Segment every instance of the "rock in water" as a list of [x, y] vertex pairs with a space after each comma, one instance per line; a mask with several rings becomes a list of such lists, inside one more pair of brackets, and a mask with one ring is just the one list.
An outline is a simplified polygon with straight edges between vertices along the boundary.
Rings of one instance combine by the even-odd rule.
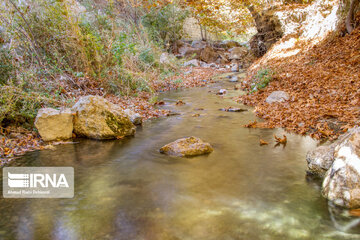
[[334, 146], [330, 145], [331, 146], [321, 146], [313, 150], [308, 152], [306, 158], [308, 166], [308, 172], [315, 175], [320, 177], [324, 177], [326, 173], [333, 163], [334, 159]]
[[337, 205], [348, 208], [360, 208], [360, 138], [360, 133], [357, 132], [351, 135], [350, 137], [335, 148], [335, 160], [331, 168], [327, 172], [323, 184], [322, 195]]
[[276, 91], [272, 92], [266, 99], [266, 102], [270, 104], [276, 102], [284, 102], [288, 100], [289, 100], [289, 96], [286, 92], [282, 91]]
[[73, 116], [70, 109], [58, 110], [51, 108], [41, 108], [38, 112], [35, 122], [35, 127], [37, 128], [41, 138], [45, 141], [64, 140], [72, 138], [73, 124]]
[[315, 176], [323, 178], [332, 165], [335, 159], [335, 148], [345, 141], [349, 139], [354, 133], [360, 133], [360, 128], [358, 127], [354, 127], [356, 128], [349, 129], [348, 132], [340, 136], [337, 141], [336, 141], [330, 145], [326, 146], [321, 146], [315, 149], [308, 152], [306, 158], [308, 166], [308, 173], [310, 173]]
[[236, 63], [231, 66], [231, 71], [234, 72], [239, 72], [239, 65]]
[[126, 114], [119, 106], [111, 103], [102, 97], [98, 96], [87, 96], [79, 99], [79, 101], [73, 106], [72, 111], [76, 113], [74, 119], [74, 131], [77, 136], [86, 137], [94, 139], [114, 139], [135, 134], [135, 127]]
[[188, 137], [190, 138], [185, 138], [179, 139], [174, 142], [168, 144], [164, 146], [160, 149], [160, 152], [169, 155], [183, 157], [188, 157], [202, 155], [207, 154], [213, 152], [213, 149], [209, 143], [204, 142], [200, 139], [196, 137]]
[[143, 120], [141, 115], [138, 113], [136, 113], [130, 109], [127, 109], [123, 111], [128, 115], [128, 116], [132, 123], [136, 125], [141, 125]]

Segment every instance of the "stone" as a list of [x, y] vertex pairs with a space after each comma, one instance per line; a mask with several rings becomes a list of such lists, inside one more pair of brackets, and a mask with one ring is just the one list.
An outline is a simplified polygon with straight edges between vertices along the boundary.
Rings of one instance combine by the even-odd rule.
[[169, 64], [170, 62], [169, 54], [167, 53], [162, 53], [160, 57], [160, 63], [165, 64]]
[[195, 59], [188, 61], [184, 63], [184, 67], [188, 67], [192, 66], [195, 67], [199, 67], [201, 63], [199, 60]]
[[239, 60], [244, 58], [248, 53], [248, 49], [245, 47], [234, 47], [229, 50], [229, 59], [232, 60]]
[[317, 148], [308, 152], [306, 156], [306, 160], [308, 165], [308, 169], [307, 172], [314, 176], [322, 178], [325, 177], [326, 172], [329, 170], [333, 163], [335, 159], [335, 148], [355, 133], [360, 133], [360, 129], [359, 127], [355, 127], [353, 128], [348, 130], [348, 132], [340, 136], [337, 141], [329, 145], [317, 147]]
[[43, 108], [38, 111], [37, 116], [35, 120], [35, 125], [41, 137], [45, 141], [66, 140], [72, 138], [73, 126], [73, 116], [70, 109], [59, 110], [51, 108]]
[[329, 168], [332, 166], [334, 159], [334, 148], [333, 144], [328, 146], [321, 146], [307, 153], [306, 158], [308, 166], [308, 172], [319, 177], [324, 177]]
[[201, 49], [205, 48], [207, 45], [208, 44], [204, 41], [194, 40], [191, 45], [192, 48]]
[[134, 125], [141, 125], [143, 121], [143, 120], [142, 116], [138, 113], [136, 113], [130, 109], [126, 109], [125, 111], [124, 109], [124, 113], [128, 115], [129, 118]]
[[360, 208], [360, 133], [357, 132], [352, 134], [349, 138], [344, 141], [335, 148], [335, 159], [331, 167], [327, 172], [322, 187], [322, 192], [323, 196], [335, 204], [335, 205], [347, 208]]
[[200, 58], [201, 50], [202, 49], [198, 49], [186, 46], [182, 46], [184, 47], [179, 48], [179, 53], [181, 57], [189, 58], [193, 58], [198, 59]]
[[278, 102], [284, 102], [288, 100], [289, 100], [289, 96], [286, 92], [282, 91], [275, 91], [273, 92], [266, 98], [266, 102], [270, 104]]
[[200, 58], [201, 60], [207, 63], [214, 63], [218, 59], [219, 55], [212, 47], [208, 46], [207, 46], [201, 51]]
[[230, 80], [228, 81], [233, 82], [238, 82], [238, 76], [231, 76]]
[[162, 147], [160, 150], [161, 153], [173, 156], [184, 157], [189, 157], [207, 154], [213, 152], [213, 149], [210, 144], [205, 142], [199, 138], [195, 137], [188, 137], [190, 138], [185, 138], [179, 139]]
[[88, 95], [90, 96], [81, 97], [71, 110], [75, 113], [74, 122], [74, 133], [80, 137], [85, 137], [93, 139], [114, 139], [135, 134], [135, 127], [127, 115], [119, 106], [107, 101], [104, 97]]
[[218, 93], [216, 94], [219, 95], [223, 95], [227, 93], [227, 90], [225, 89], [220, 89]]
[[237, 63], [233, 63], [235, 64], [232, 64], [231, 69], [232, 72], [239, 72], [239, 65]]
[[240, 47], [242, 45], [238, 42], [233, 40], [224, 40], [224, 41], [220, 43], [220, 47], [228, 49], [236, 47]]

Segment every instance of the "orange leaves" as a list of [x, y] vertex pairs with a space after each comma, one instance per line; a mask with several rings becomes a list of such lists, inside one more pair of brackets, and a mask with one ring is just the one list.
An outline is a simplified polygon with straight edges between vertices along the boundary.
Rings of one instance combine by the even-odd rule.
[[269, 143], [261, 139], [260, 140], [260, 146], [266, 145], [270, 144]]
[[275, 135], [274, 136], [274, 137], [276, 141], [278, 144], [282, 144], [286, 145], [287, 141], [287, 139], [286, 135], [283, 135], [283, 138], [280, 138]]
[[244, 125], [245, 128], [257, 128], [257, 122], [255, 119], [255, 121], [248, 124]]
[[[357, 28], [352, 34], [344, 37], [333, 38], [309, 49], [309, 46], [305, 44], [297, 46], [301, 50], [299, 54], [291, 57], [278, 59], [269, 57], [276, 53], [269, 52], [255, 64], [265, 64], [268, 66], [272, 66], [277, 73], [275, 81], [271, 82], [263, 93], [259, 92], [249, 95], [239, 97], [238, 99], [247, 105], [256, 105], [256, 114], [267, 121], [263, 124], [268, 127], [282, 127], [294, 132], [301, 134], [308, 134], [317, 139], [334, 139], [348, 129], [358, 124], [360, 117], [360, 74], [359, 72], [360, 66], [360, 43], [360, 28]], [[281, 103], [277, 103], [269, 105], [264, 102], [266, 98], [271, 92], [281, 90], [290, 93], [292, 97], [288, 102]], [[281, 44], [281, 40], [276, 44]]]

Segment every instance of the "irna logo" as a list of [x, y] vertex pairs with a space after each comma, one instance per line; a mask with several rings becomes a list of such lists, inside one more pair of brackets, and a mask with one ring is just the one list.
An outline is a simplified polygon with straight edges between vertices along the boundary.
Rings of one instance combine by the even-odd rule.
[[5, 167], [3, 170], [3, 196], [6, 198], [74, 198], [74, 168], [70, 167]]
[[51, 187], [57, 188], [64, 187], [69, 187], [69, 185], [66, 178], [64, 174], [39, 174], [41, 173], [33, 174], [13, 174], [9, 172], [8, 173], [8, 186], [14, 188], [35, 188], [39, 187], [46, 188], [50, 186]]

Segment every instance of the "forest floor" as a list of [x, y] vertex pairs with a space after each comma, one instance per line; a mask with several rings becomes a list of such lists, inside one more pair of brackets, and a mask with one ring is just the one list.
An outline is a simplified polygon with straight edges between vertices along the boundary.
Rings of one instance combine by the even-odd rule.
[[[82, 86], [83, 91], [77, 92], [72, 85], [63, 86], [64, 94], [75, 93], [78, 100], [81, 96], [92, 95], [99, 95], [104, 97], [111, 102], [120, 106], [124, 109], [130, 109], [140, 114], [143, 118], [143, 120], [165, 116], [169, 115], [169, 111], [165, 110], [159, 110], [156, 106], [162, 103], [156, 102], [156, 94], [161, 92], [183, 88], [200, 87], [212, 82], [212, 77], [221, 73], [228, 71], [227, 69], [197, 68], [182, 68], [178, 74], [168, 78], [151, 83], [152, 87], [156, 93], [142, 92], [135, 93], [138, 96], [118, 96], [111, 94], [104, 94], [97, 85], [96, 81], [86, 81], [86, 84], [76, 83]], [[67, 143], [65, 142], [48, 143], [42, 141], [38, 133], [34, 130], [30, 130], [22, 127], [14, 126], [9, 126], [5, 128], [0, 128], [0, 166], [5, 164], [11, 161], [27, 152], [31, 151], [47, 149], [52, 149], [54, 145]]]
[[[343, 37], [337, 36], [332, 36], [314, 46], [306, 49], [306, 45], [297, 44], [291, 51], [300, 50], [298, 54], [292, 56], [280, 58], [271, 58], [266, 63], [274, 72], [272, 80], [267, 87], [255, 93], [236, 98], [236, 100], [255, 107], [255, 114], [266, 121], [251, 125], [255, 127], [266, 127], [270, 128], [281, 127], [299, 134], [310, 134], [313, 138], [334, 140], [342, 133], [360, 123], [360, 28], [358, 27], [349, 35]], [[289, 102], [269, 104], [264, 100], [274, 91], [286, 91], [290, 96]], [[251, 77], [248, 77], [247, 82], [251, 82]], [[248, 88], [248, 84], [241, 87]], [[281, 39], [284, 43], [287, 39]], [[257, 61], [264, 61], [263, 58]]]

